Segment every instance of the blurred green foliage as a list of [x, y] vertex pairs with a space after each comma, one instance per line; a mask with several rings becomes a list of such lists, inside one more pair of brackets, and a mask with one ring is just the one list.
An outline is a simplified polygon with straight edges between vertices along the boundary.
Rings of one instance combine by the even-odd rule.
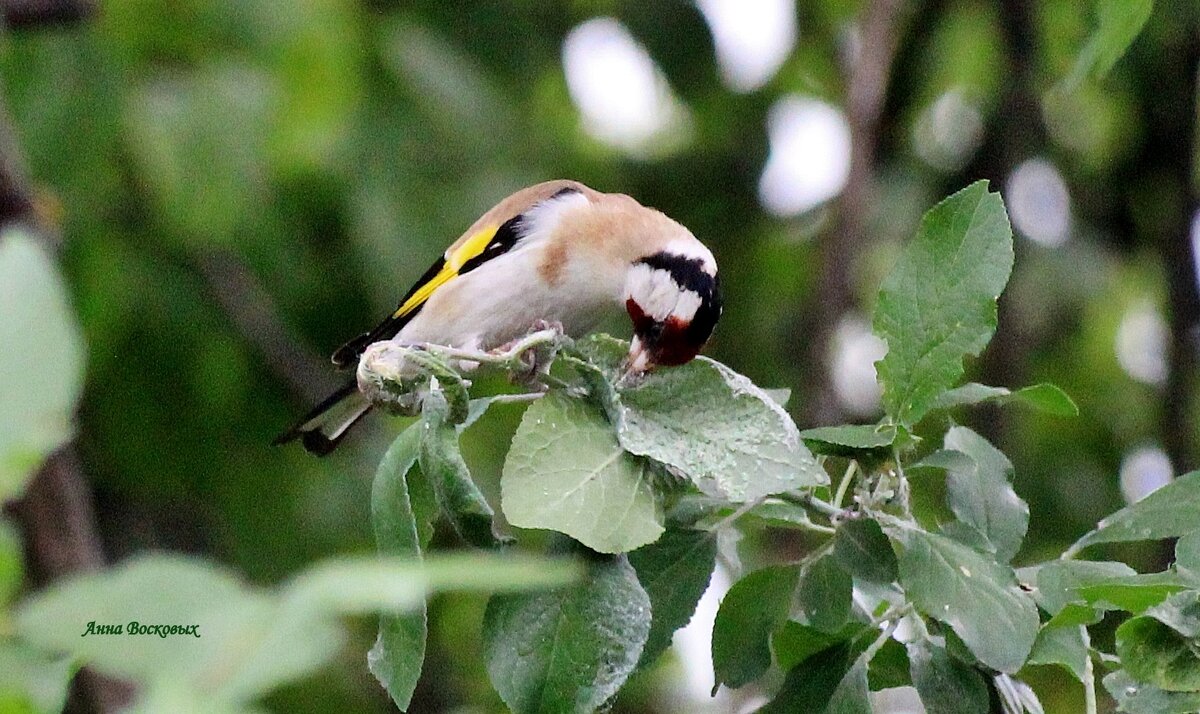
[[[77, 27], [9, 31], [0, 50], [5, 100], [44, 212], [63, 235], [62, 265], [88, 350], [77, 445], [96, 495], [104, 544], [112, 557], [158, 547], [213, 556], [260, 584], [273, 583], [328, 555], [371, 551], [369, 477], [399, 424], [387, 419], [325, 461], [268, 443], [325, 385], [291, 379], [221, 305], [230, 288], [214, 265], [238, 265], [267, 310], [311, 369], [322, 355], [384, 314], [430, 261], [481, 212], [509, 191], [541, 179], [569, 175], [602, 190], [626, 192], [678, 219], [712, 247], [721, 266], [727, 307], [710, 354], [765, 385], [791, 386], [798, 419], [823, 365], [799, 359], [799, 318], [818, 300], [819, 242], [839, 229], [837, 208], [828, 203], [795, 218], [773, 218], [760, 207], [756, 188], [768, 151], [766, 121], [775, 100], [794, 92], [846, 107], [845, 61], [863, 48], [848, 38], [867, 1], [798, 0], [799, 43], [765, 87], [741, 94], [722, 86], [705, 18], [691, 3], [620, 0], [431, 2], [107, 0], [94, 20]], [[1163, 144], [1164, 125], [1194, 126], [1195, 36], [1200, 11], [1186, 0], [1160, 0], [1128, 55], [1100, 77], [1103, 53], [1079, 69], [1114, 1], [914, 3], [903, 20], [875, 154], [876, 198], [865, 207], [868, 234], [849, 267], [861, 315], [926, 206], [977, 177], [1008, 191], [1012, 170], [1028, 157], [1049, 159], [1063, 177], [1071, 199], [1070, 238], [1057, 248], [1021, 239], [995, 342], [968, 374], [987, 384], [1057, 383], [1078, 400], [1081, 416], [1073, 421], [1017, 409], [972, 423], [1013, 460], [1016, 490], [1031, 505], [1031, 531], [1016, 564], [1054, 554], [1122, 503], [1117, 477], [1124, 455], [1139, 446], [1174, 444], [1175, 474], [1197, 467], [1200, 399], [1131, 377], [1114, 350], [1123, 321], [1138, 306], [1171, 316], [1168, 242], [1184, 240], [1193, 209], [1194, 146]], [[563, 41], [573, 26], [602, 14], [617, 18], [645, 46], [692, 117], [691, 138], [672, 153], [649, 160], [630, 157], [587, 136], [571, 98], [560, 60]], [[459, 649], [480, 650], [481, 597], [453, 595], [432, 602], [427, 683], [416, 693], [423, 710], [498, 705], [477, 657], [459, 657]], [[327, 674], [272, 696], [277, 711], [385, 710], [386, 698], [361, 665], [375, 628], [365, 621]], [[521, 411], [505, 404], [466, 433], [466, 458], [493, 504], [503, 455]], [[966, 98], [977, 113], [981, 136], [964, 152], [948, 152], [923, 129], [935, 104], [951, 90]], [[747, 563], [770, 562], [777, 551], [803, 546], [762, 531], [740, 547]], [[1143, 565], [1165, 556], [1153, 549], [1116, 546], [1112, 553]], [[617, 709], [651, 710], [653, 694], [634, 687]]]

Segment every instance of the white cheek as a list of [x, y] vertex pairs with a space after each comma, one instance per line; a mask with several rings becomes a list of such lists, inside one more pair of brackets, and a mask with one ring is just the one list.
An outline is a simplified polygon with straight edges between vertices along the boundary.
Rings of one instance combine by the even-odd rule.
[[691, 322], [702, 303], [702, 299], [695, 291], [681, 290], [667, 271], [652, 268], [646, 265], [637, 265], [631, 271], [627, 281], [626, 298], [633, 298], [649, 318], [657, 322], [661, 322], [673, 317], [686, 322]]
[[626, 297], [635, 300], [648, 317], [656, 321], [665, 320], [672, 312], [676, 305], [679, 291], [669, 273], [641, 264], [631, 269], [627, 282]]
[[688, 290], [680, 292], [674, 309], [671, 313], [673, 317], [677, 318], [686, 323], [691, 322], [702, 303], [701, 297], [696, 292]]

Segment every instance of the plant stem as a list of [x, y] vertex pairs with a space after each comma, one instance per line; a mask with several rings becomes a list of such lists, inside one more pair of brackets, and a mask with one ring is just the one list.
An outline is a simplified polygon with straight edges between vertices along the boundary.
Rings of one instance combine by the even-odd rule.
[[845, 515], [845, 511], [816, 497], [811, 494], [797, 491], [790, 491], [778, 494], [777, 497], [785, 501], [796, 504], [831, 519], [839, 518]]
[[494, 395], [491, 399], [493, 403], [519, 403], [536, 401], [546, 395], [544, 392], [531, 392], [529, 393], [507, 394]]
[[503, 366], [514, 366], [516, 362], [523, 353], [533, 348], [546, 344], [554, 344], [562, 334], [556, 330], [546, 329], [528, 334], [519, 340], [508, 349], [502, 352], [488, 352], [448, 347], [429, 343], [421, 344], [422, 349], [452, 359], [468, 361], [484, 364]]
[[849, 486], [855, 473], [858, 469], [857, 461], [851, 460], [845, 473], [837, 489], [834, 499], [833, 505], [839, 509], [843, 507], [844, 499]]
[[1086, 714], [1097, 714], [1098, 710], [1094, 664], [1092, 657], [1090, 645], [1090, 638], [1086, 626], [1080, 626], [1083, 641], [1087, 655], [1085, 661], [1083, 683], [1084, 683], [1085, 705], [1085, 710]]

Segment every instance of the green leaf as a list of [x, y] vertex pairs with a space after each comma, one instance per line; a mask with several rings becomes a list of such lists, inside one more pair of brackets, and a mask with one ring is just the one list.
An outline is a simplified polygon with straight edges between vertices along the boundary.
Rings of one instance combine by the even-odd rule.
[[832, 554], [827, 554], [808, 563], [802, 570], [796, 595], [796, 605], [808, 624], [826, 632], [835, 632], [846, 624], [851, 609], [852, 583], [850, 575]]
[[758, 714], [792, 714], [799, 712], [826, 714], [830, 711], [827, 707], [835, 693], [845, 680], [853, 664], [857, 664], [853, 649], [847, 644], [831, 650], [823, 656], [789, 670], [779, 691], [769, 703], [758, 710]]
[[1029, 518], [1029, 506], [1017, 496], [1011, 484], [1013, 468], [1007, 457], [979, 435], [965, 427], [954, 426], [945, 435], [944, 448], [965, 454], [971, 463], [966, 469], [961, 464], [947, 469], [947, 503], [958, 519], [982, 533], [995, 549], [997, 558], [1002, 562], [1008, 563], [1019, 549], [1027, 529]]
[[[375, 475], [371, 497], [371, 513], [379, 554], [410, 558], [419, 561], [432, 533], [432, 523], [436, 515], [436, 505], [410, 498], [410, 482], [422, 480], [410, 472], [417, 459], [423, 425], [419, 421], [403, 431], [386, 452]], [[426, 603], [422, 600], [418, 605], [403, 612], [381, 615], [377, 638], [367, 657], [370, 671], [380, 682], [399, 709], [407, 710], [423, 666], [427, 634]]]
[[870, 714], [874, 711], [871, 703], [868, 677], [869, 655], [865, 653], [857, 658], [838, 684], [833, 693], [825, 710], [826, 714]]
[[989, 386], [976, 383], [968, 383], [942, 393], [935, 401], [934, 409], [947, 409], [963, 405], [972, 405], [988, 401], [1003, 403], [1016, 402], [1055, 416], [1078, 416], [1078, 408], [1070, 397], [1061, 389], [1054, 384], [1042, 383], [1022, 388], [1014, 392], [1006, 388]]
[[71, 657], [50, 658], [16, 641], [0, 640], [0, 711], [13, 714], [35, 713], [54, 714], [64, 711], [70, 682], [78, 667], [72, 661]]
[[1125, 670], [1134, 678], [1167, 691], [1200, 691], [1200, 643], [1183, 636], [1167, 625], [1152, 617], [1146, 616], [1136, 616], [1121, 624], [1116, 633], [1116, 651]]
[[650, 631], [651, 602], [625, 557], [621, 556], [593, 563], [587, 578], [577, 585], [540, 594], [497, 596], [489, 601], [483, 621], [484, 651], [489, 677], [503, 700], [515, 714], [573, 712], [590, 713], [615, 694], [635, 668]]
[[1178, 572], [1191, 580], [1195, 585], [1200, 586], [1200, 529], [1179, 538], [1175, 547], [1175, 567]]
[[871, 659], [868, 672], [871, 691], [878, 691], [884, 689], [913, 686], [910, 671], [910, 662], [905, 645], [893, 638], [888, 638]]
[[722, 684], [736, 688], [758, 679], [771, 666], [771, 653], [769, 644], [772, 633], [786, 621], [799, 574], [798, 566], [783, 565], [767, 567], [750, 573], [734, 584], [722, 600], [714, 623], [712, 641], [712, 656], [716, 687]]
[[1138, 36], [1153, 10], [1153, 0], [1099, 0], [1097, 7], [1097, 25], [1078, 56], [1072, 69], [1059, 86], [1058, 91], [1069, 92], [1077, 88], [1087, 79], [1100, 80], [1104, 78]]
[[874, 332], [888, 343], [888, 353], [875, 366], [884, 389], [883, 400], [887, 413], [900, 424], [915, 425], [934, 406], [939, 395], [954, 385], [963, 374], [963, 355], [977, 355], [989, 341], [996, 327], [996, 301], [1007, 282], [1013, 261], [1012, 233], [1000, 194], [987, 192], [986, 182], [977, 182], [944, 200], [924, 215], [915, 240], [907, 247], [880, 290], [874, 318]]
[[1052, 615], [1057, 615], [1070, 603], [1083, 601], [1077, 591], [1079, 587], [1137, 575], [1136, 571], [1121, 562], [1058, 560], [1054, 560], [1037, 567], [1035, 575], [1036, 585], [1035, 596], [1040, 606]]
[[24, 577], [24, 553], [21, 539], [17, 530], [7, 519], [0, 518], [0, 613], [7, 606], [22, 588]]
[[895, 555], [887, 538], [877, 522], [868, 518], [844, 521], [839, 525], [834, 540], [834, 555], [843, 568], [856, 577], [866, 581], [881, 584], [889, 584], [897, 579], [898, 573]]
[[1097, 581], [1078, 586], [1075, 591], [1078, 597], [1087, 604], [1104, 609], [1118, 609], [1137, 614], [1163, 601], [1171, 595], [1187, 587], [1187, 582], [1171, 571], [1161, 573], [1137, 574], [1114, 579]]
[[1171, 628], [1184, 637], [1193, 640], [1200, 638], [1200, 592], [1192, 590], [1178, 593], [1170, 597], [1161, 603], [1147, 609], [1144, 614], [1154, 618]]
[[425, 398], [418, 458], [422, 472], [431, 484], [440, 506], [459, 535], [469, 544], [483, 548], [494, 548], [504, 543], [494, 532], [494, 512], [472, 479], [459, 447], [459, 435], [454, 423], [450, 418], [450, 408], [444, 397], [435, 389]]
[[569, 535], [595, 551], [610, 553], [629, 551], [657, 540], [664, 531], [662, 509], [652, 488], [646, 462], [627, 453], [616, 440], [613, 429], [595, 405], [554, 391], [528, 407], [516, 432], [503, 469], [502, 485], [502, 505], [509, 522], [518, 527], [552, 529]]
[[1100, 521], [1096, 529], [1087, 534], [1072, 546], [1071, 552], [1098, 543], [1162, 539], [1187, 535], [1195, 531], [1197, 524], [1196, 514], [1200, 512], [1200, 471], [1193, 471], [1178, 478], [1149, 494], [1142, 499]]
[[813, 428], [801, 432], [801, 437], [809, 448], [817, 453], [854, 458], [861, 451], [876, 451], [889, 449], [896, 440], [897, 432], [895, 426], [879, 425], [842, 425], [838, 426]]
[[650, 632], [641, 656], [640, 666], [648, 665], [670, 645], [674, 632], [690, 622], [698, 603], [707, 588], [715, 566], [716, 552], [716, 534], [707, 531], [673, 528], [669, 528], [658, 540], [629, 553], [628, 558], [650, 599], [653, 617]]
[[71, 307], [68, 293], [57, 267], [32, 235], [20, 229], [8, 229], [0, 234], [0, 346], [0, 425], [0, 503], [21, 496], [29, 478], [49, 454], [68, 441], [72, 435], [74, 411], [82, 388], [84, 365], [84, 344]]
[[978, 671], [952, 658], [943, 647], [936, 646], [926, 641], [919, 641], [909, 644], [907, 648], [913, 685], [917, 690], [927, 714], [986, 714], [989, 710], [989, 697], [986, 684]]
[[949, 538], [897, 523], [885, 526], [885, 531], [899, 549], [897, 556], [901, 583], [912, 602], [925, 614], [948, 624], [982, 663], [1003, 672], [1016, 672], [1025, 661], [1037, 637], [1039, 618], [1034, 601], [1020, 589], [1010, 569]]
[[1034, 665], [1059, 665], [1065, 668], [1080, 682], [1084, 682], [1086, 675], [1086, 661], [1089, 655], [1085, 628], [1081, 626], [1042, 626], [1027, 664]]
[[864, 632], [868, 628], [864, 623], [851, 622], [835, 633], [828, 633], [790, 619], [771, 637], [771, 647], [775, 654], [776, 662], [786, 672], [816, 654], [841, 643], [851, 640]]
[[621, 417], [618, 429], [619, 443], [632, 453], [646, 456], [676, 469], [708, 495], [736, 502], [752, 501], [770, 494], [828, 482], [827, 476], [800, 439], [799, 432], [787, 412], [747, 378], [710, 359], [699, 357], [688, 364], [648, 374], [642, 381], [621, 391]]
[[1125, 670], [1119, 670], [1106, 675], [1103, 680], [1104, 687], [1117, 702], [1120, 711], [1129, 714], [1194, 714], [1200, 710], [1200, 692], [1169, 692], [1145, 683], [1135, 681]]

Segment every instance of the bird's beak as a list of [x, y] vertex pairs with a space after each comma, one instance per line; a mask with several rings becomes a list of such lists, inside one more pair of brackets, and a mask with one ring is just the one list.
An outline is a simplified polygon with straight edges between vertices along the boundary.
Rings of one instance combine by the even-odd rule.
[[638, 336], [634, 336], [631, 345], [630, 351], [626, 360], [627, 367], [626, 374], [640, 374], [648, 370], [652, 365], [649, 351], [645, 346], [644, 342]]

